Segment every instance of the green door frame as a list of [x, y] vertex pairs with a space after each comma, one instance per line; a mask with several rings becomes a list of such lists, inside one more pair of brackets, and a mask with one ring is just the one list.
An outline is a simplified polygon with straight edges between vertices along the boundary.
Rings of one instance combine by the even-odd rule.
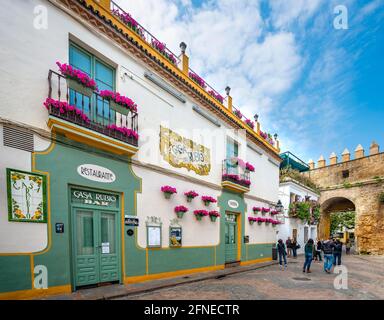
[[[75, 231], [75, 210], [79, 209], [113, 213], [116, 215], [116, 223], [117, 221], [116, 230], [116, 252], [118, 259], [118, 272], [119, 278], [118, 280], [121, 285], [123, 282], [123, 261], [122, 242], [123, 240], [121, 232], [121, 215], [120, 217], [121, 209], [121, 194], [112, 191], [95, 189], [78, 186], [71, 185], [68, 189], [69, 193], [69, 199], [70, 217], [69, 221], [71, 233], [69, 237], [70, 244], [71, 268], [72, 287], [72, 291], [76, 291], [76, 242], [74, 241]], [[97, 192], [109, 194], [114, 195], [119, 197], [119, 208], [111, 208], [98, 206], [94, 205], [72, 204], [71, 199], [72, 189], [87, 191], [90, 192]]]

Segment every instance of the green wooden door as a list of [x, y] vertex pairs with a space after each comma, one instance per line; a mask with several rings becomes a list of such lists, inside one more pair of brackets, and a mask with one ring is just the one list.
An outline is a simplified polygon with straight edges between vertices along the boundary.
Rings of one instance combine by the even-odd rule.
[[111, 282], [119, 280], [120, 260], [120, 254], [118, 248], [118, 218], [117, 213], [110, 211], [105, 211], [92, 209], [74, 208], [74, 230], [73, 234], [75, 271], [75, 287], [96, 284], [104, 282]]
[[237, 260], [237, 218], [236, 214], [226, 214], [225, 221], [225, 261], [226, 263], [233, 262]]

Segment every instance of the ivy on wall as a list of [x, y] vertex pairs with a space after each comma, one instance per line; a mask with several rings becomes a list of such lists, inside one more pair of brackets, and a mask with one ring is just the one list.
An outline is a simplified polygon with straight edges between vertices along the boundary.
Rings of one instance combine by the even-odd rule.
[[317, 223], [320, 219], [320, 207], [317, 201], [305, 200], [307, 201], [300, 201], [294, 202], [290, 204], [289, 211], [289, 215], [292, 217], [297, 218], [301, 220], [310, 224], [311, 223]]

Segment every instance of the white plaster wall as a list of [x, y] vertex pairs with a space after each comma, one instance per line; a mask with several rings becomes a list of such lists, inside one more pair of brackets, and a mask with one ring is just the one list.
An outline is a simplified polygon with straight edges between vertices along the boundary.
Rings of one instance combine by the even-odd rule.
[[[8, 221], [7, 185], [6, 176], [6, 168], [11, 168], [26, 171], [31, 171], [31, 153], [9, 147], [3, 146], [3, 127], [0, 126], [0, 185], [0, 253], [23, 253], [36, 252], [44, 249], [47, 245], [47, 223], [41, 223], [12, 222]], [[44, 150], [47, 146], [47, 142], [35, 136], [34, 141], [37, 150]]]
[[[174, 210], [175, 206], [183, 205], [190, 209], [183, 217], [178, 223], [182, 226], [183, 238], [183, 246], [207, 246], [218, 245], [220, 240], [220, 224], [219, 219], [215, 222], [211, 222], [210, 217], [204, 217], [201, 221], [197, 221], [193, 213], [194, 210], [204, 209], [209, 211], [214, 210], [219, 211], [217, 204], [212, 204], [207, 208], [201, 200], [201, 196], [205, 195], [217, 198], [220, 194], [220, 190], [214, 190], [208, 187], [189, 183], [189, 182], [134, 166], [133, 168], [138, 176], [142, 177], [142, 193], [137, 194], [137, 214], [139, 218], [140, 224], [138, 228], [138, 243], [140, 247], [146, 248], [146, 228], [145, 221], [147, 216], [153, 216], [160, 217], [162, 222], [162, 247], [169, 247], [169, 231], [170, 221], [176, 217]], [[176, 188], [178, 193], [173, 195], [170, 199], [166, 199], [160, 189], [164, 185], [170, 185]], [[187, 202], [184, 192], [191, 190], [195, 191], [200, 195], [191, 202]]]
[[278, 230], [277, 239], [283, 239], [284, 243], [288, 237], [292, 237], [293, 229], [297, 229], [297, 239], [301, 247], [298, 251], [298, 253], [304, 253], [303, 249], [305, 244], [304, 239], [304, 228], [308, 226], [308, 239], [311, 238], [315, 241], [317, 238], [317, 227], [305, 224], [299, 219], [289, 217], [290, 193], [294, 193], [304, 198], [306, 196], [310, 196], [312, 200], [318, 200], [319, 196], [315, 193], [293, 182], [289, 182], [280, 184], [279, 193], [279, 199], [282, 203], [284, 207], [285, 216], [284, 223], [278, 226]]
[[255, 222], [251, 226], [248, 220], [248, 217], [259, 217], [270, 218], [275, 219], [271, 215], [267, 213], [264, 217], [261, 213], [254, 214], [252, 209], [255, 207], [264, 207], [269, 208], [268, 204], [258, 201], [246, 199], [247, 209], [245, 216], [246, 221], [245, 222], [245, 235], [249, 235], [249, 244], [257, 244], [274, 243], [276, 239], [276, 232], [278, 231], [277, 227], [273, 227], [272, 224], [266, 225], [264, 222], [260, 225]]

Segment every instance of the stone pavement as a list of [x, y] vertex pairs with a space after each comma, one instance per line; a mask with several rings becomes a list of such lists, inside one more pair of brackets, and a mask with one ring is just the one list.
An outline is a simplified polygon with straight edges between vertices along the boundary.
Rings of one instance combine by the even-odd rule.
[[189, 284], [206, 280], [219, 278], [230, 275], [246, 272], [257, 269], [262, 269], [276, 264], [276, 261], [271, 261], [269, 262], [262, 263], [246, 266], [241, 266], [228, 268], [216, 271], [199, 273], [164, 279], [148, 281], [134, 284], [124, 285], [111, 285], [79, 290], [71, 294], [65, 295], [61, 295], [39, 298], [42, 300], [99, 300], [126, 297], [130, 295], [135, 295], [153, 291], [155, 290]]
[[322, 269], [322, 263], [314, 262], [311, 267], [312, 273], [302, 273], [303, 257], [296, 259], [289, 259], [289, 265], [286, 271], [280, 270], [279, 266], [275, 265], [242, 273], [235, 274], [217, 279], [212, 279], [136, 295], [130, 295], [118, 299], [141, 300], [190, 300], [221, 299], [225, 300], [282, 299], [289, 299], [310, 300], [314, 299], [325, 300], [343, 300], [350, 299], [361, 300], [384, 299], [384, 256], [347, 256], [343, 255], [343, 264], [348, 270], [348, 290], [337, 290], [333, 287], [336, 274], [326, 274]]

